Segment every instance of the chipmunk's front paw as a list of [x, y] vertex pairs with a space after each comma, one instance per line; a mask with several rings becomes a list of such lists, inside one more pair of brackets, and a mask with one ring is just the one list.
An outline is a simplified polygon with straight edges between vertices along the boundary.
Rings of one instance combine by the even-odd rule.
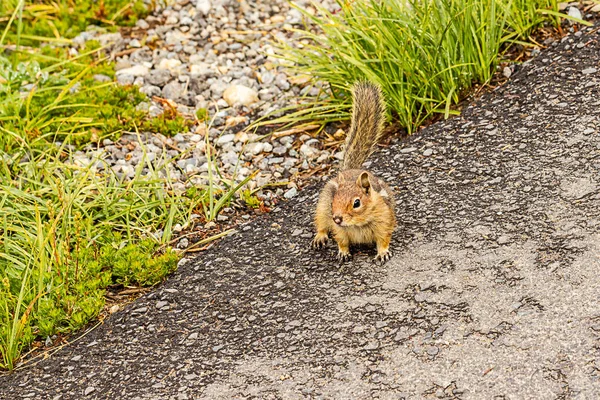
[[378, 253], [374, 260], [379, 263], [383, 264], [391, 259], [392, 255], [392, 252], [389, 250], [384, 250], [386, 251], [378, 252]]
[[351, 255], [349, 251], [338, 250], [337, 258], [340, 263], [342, 263], [350, 260], [351, 259]]
[[328, 240], [328, 235], [321, 234], [317, 234], [313, 240], [310, 246], [314, 249], [322, 249], [326, 244]]

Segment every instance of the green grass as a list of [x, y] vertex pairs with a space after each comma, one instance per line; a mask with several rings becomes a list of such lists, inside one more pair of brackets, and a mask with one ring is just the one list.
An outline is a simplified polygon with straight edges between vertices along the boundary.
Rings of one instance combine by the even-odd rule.
[[[90, 25], [94, 25], [112, 30], [116, 30], [120, 26], [133, 26], [138, 19], [147, 16], [151, 10], [140, 0], [37, 0], [33, 1], [13, 0], [3, 0], [0, 4], [0, 28], [4, 28], [7, 24], [10, 16], [23, 5], [22, 10], [19, 14], [19, 18], [22, 22], [20, 35], [21, 43], [27, 44], [40, 41], [47, 42], [49, 38], [61, 39], [74, 37]], [[8, 37], [16, 42], [17, 31], [13, 30]]]
[[285, 116], [269, 121], [259, 121], [257, 125], [272, 123], [326, 122], [349, 119], [350, 101], [349, 90], [356, 80], [367, 79], [380, 84], [388, 101], [390, 113], [410, 134], [435, 114], [455, 114], [454, 106], [462, 100], [474, 84], [489, 82], [504, 51], [510, 43], [527, 43], [531, 34], [540, 26], [558, 23], [557, 0], [385, 0], [381, 1], [339, 1], [342, 10], [334, 14], [314, 4], [318, 11], [315, 16], [303, 9], [297, 8], [317, 29], [309, 27], [297, 31], [302, 37], [300, 46], [280, 44], [278, 55], [292, 65], [292, 73], [311, 76], [313, 82], [323, 81], [327, 84], [322, 95], [316, 98], [300, 99], [301, 106], [294, 105], [283, 111]]
[[[243, 185], [225, 179], [214, 166], [209, 168], [208, 185], [184, 192], [174, 191], [170, 177], [165, 175], [167, 160], [159, 158], [150, 162], [144, 157], [137, 167], [133, 178], [125, 181], [100, 159], [88, 166], [79, 166], [72, 162], [73, 151], [106, 138], [116, 139], [123, 132], [158, 132], [168, 135], [187, 130], [194, 121], [168, 109], [160, 116], [151, 118], [136, 106], [148, 99], [134, 86], [117, 86], [113, 82], [101, 83], [93, 79], [96, 73], [114, 78], [114, 68], [98, 44], [92, 41], [73, 58], [64, 46], [23, 47], [23, 43], [45, 43], [41, 40], [32, 41], [20, 34], [36, 35], [49, 34], [42, 25], [39, 31], [31, 30], [29, 16], [41, 3], [1, 3], [0, 20], [4, 28], [0, 37], [0, 369], [14, 369], [23, 353], [34, 340], [79, 329], [97, 317], [104, 307], [104, 295], [108, 287], [153, 286], [175, 270], [180, 255], [169, 247], [173, 240], [172, 227], [178, 223], [187, 227], [192, 213], [203, 213], [206, 221], [214, 219], [231, 201]], [[72, 20], [73, 30], [62, 30], [70, 25], [53, 21], [55, 27], [62, 26], [56, 37], [76, 35], [78, 29], [90, 22], [88, 8], [59, 15]], [[197, 243], [203, 244], [232, 232], [226, 231]], [[114, 7], [130, 4], [125, 1], [104, 1]], [[95, 6], [103, 2], [81, 2], [77, 7]], [[58, 0], [52, 7], [76, 4]], [[121, 23], [134, 21], [137, 14], [126, 20], [113, 19]], [[211, 144], [207, 142], [208, 155], [212, 162]]]

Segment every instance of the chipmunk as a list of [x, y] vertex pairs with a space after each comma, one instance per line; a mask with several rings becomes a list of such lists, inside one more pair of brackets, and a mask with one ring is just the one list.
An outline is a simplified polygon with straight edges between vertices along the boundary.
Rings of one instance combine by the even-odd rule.
[[351, 257], [349, 248], [351, 244], [368, 244], [375, 243], [377, 247], [377, 255], [374, 260], [384, 262], [391, 258], [390, 243], [396, 224], [393, 193], [385, 182], [368, 171], [361, 169], [362, 164], [374, 150], [375, 146], [382, 136], [385, 117], [385, 105], [380, 87], [370, 82], [359, 82], [353, 86], [353, 104], [351, 124], [345, 143], [345, 154], [339, 175], [333, 179], [329, 180], [322, 190], [316, 207], [315, 222], [317, 232], [312, 244], [314, 248], [321, 248], [326, 244], [330, 232], [338, 245], [338, 258], [341, 262], [348, 261]]

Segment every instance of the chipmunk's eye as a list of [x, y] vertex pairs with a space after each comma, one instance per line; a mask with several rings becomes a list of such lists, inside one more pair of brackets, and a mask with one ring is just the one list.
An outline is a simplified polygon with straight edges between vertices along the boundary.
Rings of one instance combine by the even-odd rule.
[[361, 205], [360, 199], [355, 199], [353, 205], [354, 208], [359, 208]]

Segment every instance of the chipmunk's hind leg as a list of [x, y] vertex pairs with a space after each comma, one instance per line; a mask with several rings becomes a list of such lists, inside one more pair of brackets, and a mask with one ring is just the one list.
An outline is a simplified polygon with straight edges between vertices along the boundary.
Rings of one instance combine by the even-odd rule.
[[333, 181], [329, 181], [325, 186], [320, 195], [319, 198], [315, 215], [315, 225], [317, 232], [315, 237], [312, 242], [312, 247], [317, 249], [322, 248], [325, 246], [328, 240], [329, 234], [332, 230], [332, 225], [331, 204], [333, 200], [334, 193], [337, 188], [337, 183]]

